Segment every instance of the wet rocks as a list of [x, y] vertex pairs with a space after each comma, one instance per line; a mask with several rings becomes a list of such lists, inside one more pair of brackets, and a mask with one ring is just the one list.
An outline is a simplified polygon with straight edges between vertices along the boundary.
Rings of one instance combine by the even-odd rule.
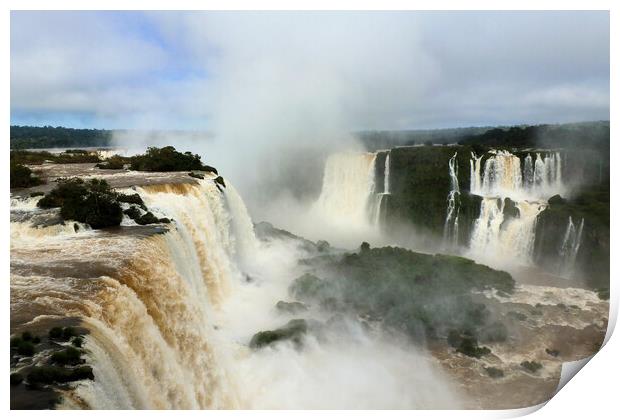
[[262, 331], [255, 334], [250, 341], [249, 346], [254, 349], [258, 349], [282, 341], [292, 341], [296, 346], [300, 346], [304, 335], [308, 329], [308, 324], [306, 320], [302, 319], [295, 319], [290, 321], [282, 327], [274, 330]]
[[276, 308], [279, 312], [291, 314], [296, 314], [307, 310], [307, 306], [300, 302], [290, 302], [280, 301], [276, 303]]

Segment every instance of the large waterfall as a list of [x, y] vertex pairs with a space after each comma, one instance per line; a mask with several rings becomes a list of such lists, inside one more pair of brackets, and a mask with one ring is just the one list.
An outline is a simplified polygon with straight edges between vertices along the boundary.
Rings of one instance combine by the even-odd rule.
[[[477, 258], [509, 261], [525, 264], [531, 264], [537, 216], [546, 206], [546, 200], [554, 194], [564, 194], [564, 188], [562, 180], [562, 162], [560, 153], [534, 154], [527, 154], [522, 161], [519, 157], [507, 151], [491, 151], [483, 166], [481, 158], [472, 153], [470, 161], [470, 192], [483, 197], [479, 217], [475, 222], [470, 241], [470, 253]], [[507, 201], [512, 203], [510, 216], [505, 215]]]
[[321, 193], [316, 203], [315, 207], [329, 219], [347, 224], [362, 226], [371, 224], [376, 213], [375, 186], [375, 171], [376, 153], [338, 153], [328, 157], [325, 166]]
[[[172, 183], [135, 187], [124, 192], [138, 192], [152, 213], [173, 219], [164, 231], [161, 227], [139, 226], [125, 218], [119, 231], [95, 231], [71, 224], [37, 227], [30, 224], [34, 218], [48, 216], [29, 200], [14, 200], [11, 217], [11, 323], [41, 331], [68, 318], [78, 320], [88, 331], [84, 345], [86, 362], [93, 367], [95, 380], [79, 381], [76, 388], [64, 390], [61, 408], [179, 408], [378, 408], [453, 407], [459, 401], [451, 387], [446, 385], [435, 365], [413, 348], [408, 350], [385, 339], [371, 339], [361, 331], [349, 339], [339, 334], [337, 339], [325, 344], [310, 337], [302, 352], [288, 345], [256, 351], [246, 345], [254, 333], [284, 324], [289, 318], [273, 310], [276, 302], [289, 299], [288, 291], [291, 281], [303, 271], [296, 262], [309, 252], [289, 240], [258, 242], [243, 201], [228, 181], [222, 192], [210, 178], [192, 183]], [[366, 155], [348, 169], [367, 175], [374, 157]], [[359, 187], [359, 197], [351, 190], [348, 198], [361, 203], [369, 196]], [[413, 375], [402, 375], [414, 366]], [[320, 311], [309, 316], [321, 318]]]

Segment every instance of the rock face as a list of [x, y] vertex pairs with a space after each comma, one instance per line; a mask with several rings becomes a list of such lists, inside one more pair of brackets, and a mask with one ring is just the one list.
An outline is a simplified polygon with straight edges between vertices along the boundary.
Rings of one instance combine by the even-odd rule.
[[249, 344], [250, 347], [256, 349], [261, 348], [278, 342], [290, 340], [296, 345], [301, 345], [302, 336], [308, 331], [308, 325], [305, 319], [295, 319], [290, 321], [282, 327], [275, 330], [261, 331], [253, 336]]
[[447, 198], [451, 188], [449, 173], [449, 160], [456, 154], [456, 163], [458, 183], [460, 191], [459, 204], [459, 225], [463, 227], [459, 232], [459, 244], [466, 244], [469, 238], [468, 233], [480, 210], [480, 197], [469, 195], [470, 176], [469, 161], [473, 148], [466, 146], [422, 146], [418, 147], [398, 148], [390, 150], [390, 183], [391, 195], [387, 203], [388, 229], [404, 221], [413, 223], [421, 232], [441, 237], [446, 217]]
[[609, 184], [604, 184], [597, 187], [590, 187], [570, 198], [552, 197], [547, 208], [539, 215], [536, 227], [536, 237], [534, 255], [537, 264], [560, 274], [570, 274], [574, 269], [574, 275], [584, 278], [592, 288], [608, 287], [610, 272], [610, 224], [609, 201]]

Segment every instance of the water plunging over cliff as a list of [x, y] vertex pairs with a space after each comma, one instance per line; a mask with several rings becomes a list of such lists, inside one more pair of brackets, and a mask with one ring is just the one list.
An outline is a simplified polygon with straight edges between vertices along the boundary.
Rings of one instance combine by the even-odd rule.
[[582, 218], [578, 227], [574, 224], [571, 216], [569, 216], [567, 227], [559, 253], [560, 259], [560, 267], [559, 271], [561, 275], [570, 276], [574, 274], [574, 272], [576, 259], [581, 245], [581, 240], [584, 224], [584, 219]]
[[315, 206], [326, 218], [346, 224], [366, 226], [373, 221], [376, 205], [373, 194], [375, 193], [375, 171], [376, 153], [339, 153], [329, 156], [325, 165], [322, 189]]
[[540, 153], [536, 153], [534, 162], [530, 153], [524, 159], [523, 168], [519, 157], [507, 151], [491, 151], [491, 156], [487, 158], [482, 169], [482, 156], [478, 157], [472, 153], [471, 164], [471, 170], [470, 189], [471, 193], [483, 196], [495, 196], [510, 197], [514, 200], [524, 199], [535, 200], [546, 199], [555, 194], [564, 193], [564, 186], [562, 180], [562, 162], [560, 153], [548, 153], [543, 157]]
[[[470, 192], [483, 197], [479, 218], [475, 222], [470, 241], [470, 252], [476, 257], [484, 259], [497, 258], [506, 261], [510, 260], [523, 264], [531, 265], [537, 215], [546, 207], [546, 200], [552, 195], [565, 192], [562, 180], [562, 161], [559, 153], [549, 153], [544, 156], [536, 152], [535, 161], [529, 153], [523, 160], [523, 166], [520, 157], [506, 151], [492, 151], [490, 156], [482, 163], [482, 158], [472, 154], [470, 161]], [[510, 218], [505, 215], [506, 199], [510, 199], [514, 206]]]
[[[169, 217], [173, 222], [164, 226], [135, 226], [126, 221], [118, 231], [77, 230], [69, 223], [57, 229], [31, 227], [12, 217], [12, 235], [21, 239], [11, 242], [11, 322], [37, 329], [38, 322], [59, 322], [67, 317], [76, 317], [88, 331], [84, 344], [86, 362], [92, 367], [95, 379], [77, 382], [77, 388], [64, 391], [61, 408], [167, 408], [188, 409], [211, 408], [413, 408], [452, 407], [459, 402], [451, 387], [446, 385], [432, 363], [413, 349], [365, 336], [361, 331], [352, 339], [338, 335], [338, 340], [325, 344], [311, 336], [302, 351], [288, 345], [256, 351], [246, 345], [256, 331], [273, 328], [289, 319], [274, 311], [275, 302], [287, 298], [290, 281], [299, 275], [297, 261], [309, 254], [284, 240], [259, 243], [254, 234], [252, 222], [241, 198], [230, 184], [221, 192], [210, 178], [189, 183], [148, 185], [124, 191], [138, 192], [149, 209], [159, 217]], [[32, 206], [15, 204], [15, 212], [42, 212]], [[415, 375], [402, 375], [413, 366]], [[359, 379], [350, 383], [353, 374]]]
[[460, 201], [460, 193], [458, 181], [458, 166], [456, 162], [457, 152], [449, 160], [450, 189], [447, 200], [447, 208], [446, 217], [444, 225], [444, 247], [455, 249], [458, 244], [458, 228], [459, 230], [458, 220]]
[[506, 217], [505, 212], [506, 200], [502, 198], [484, 197], [481, 204], [480, 216], [474, 224], [470, 242], [470, 252], [477, 258], [487, 261], [497, 261], [504, 262], [511, 261], [530, 265], [534, 245], [536, 217], [544, 208], [544, 204], [533, 202], [522, 201], [515, 204], [518, 214], [514, 217]]

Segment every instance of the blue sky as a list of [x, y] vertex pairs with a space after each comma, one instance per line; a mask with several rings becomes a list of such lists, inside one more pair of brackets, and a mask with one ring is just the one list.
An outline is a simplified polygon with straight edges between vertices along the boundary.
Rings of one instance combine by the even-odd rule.
[[361, 129], [398, 129], [579, 121], [609, 118], [609, 16], [607, 12], [442, 12], [343, 13], [103, 12], [15, 12], [11, 12], [11, 123], [96, 128], [114, 128], [207, 130], [235, 136], [296, 136], [309, 130], [317, 133]]

